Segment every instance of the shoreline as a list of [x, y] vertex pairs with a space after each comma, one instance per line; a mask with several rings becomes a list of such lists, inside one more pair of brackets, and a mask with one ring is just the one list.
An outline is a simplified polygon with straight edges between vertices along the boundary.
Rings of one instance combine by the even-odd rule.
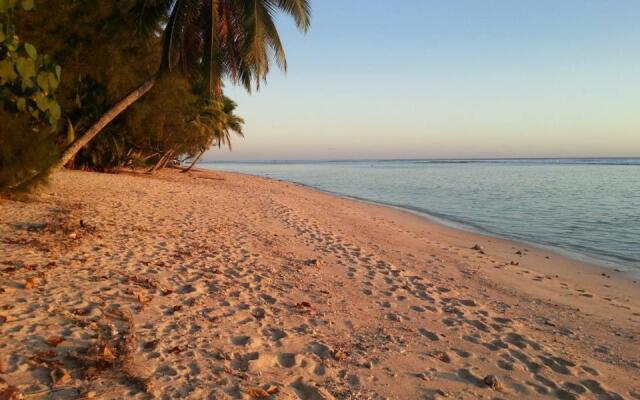
[[152, 176], [135, 172], [108, 174], [64, 170], [52, 177], [52, 183], [27, 202], [1, 200], [0, 216], [0, 394], [6, 384], [33, 398], [73, 399], [88, 393], [97, 398], [279, 398], [305, 400], [357, 399], [526, 398], [557, 399], [623, 398], [640, 399], [638, 340], [640, 336], [640, 285], [616, 272], [595, 268], [527, 245], [448, 227], [403, 210], [341, 197], [287, 182], [243, 174], [197, 169], [187, 174], [165, 169]]
[[[404, 223], [409, 222], [418, 226], [440, 232], [446, 232], [448, 240], [454, 240], [460, 249], [469, 250], [477, 244], [481, 244], [486, 255], [490, 251], [500, 258], [503, 263], [502, 268], [518, 267], [525, 266], [526, 270], [543, 274], [547, 277], [563, 278], [576, 282], [580, 282], [582, 287], [595, 291], [600, 286], [603, 278], [609, 281], [613, 281], [618, 289], [623, 288], [626, 295], [640, 288], [640, 280], [626, 271], [613, 269], [599, 265], [589, 263], [522, 241], [499, 237], [450, 226], [403, 208], [338, 194], [311, 187], [300, 183], [232, 171], [197, 169], [199, 173], [210, 173], [226, 175], [237, 175], [252, 179], [258, 179], [280, 184], [291, 185], [300, 189], [343, 201], [354, 203], [380, 210], [387, 216], [397, 213], [402, 216], [400, 220]], [[523, 293], [531, 294], [528, 287], [509, 279], [504, 282], [516, 287]], [[584, 305], [579, 302], [568, 304], [578, 309]], [[503, 280], [504, 277], [494, 275], [490, 279]], [[533, 259], [526, 263], [521, 263], [523, 257]], [[509, 265], [513, 259], [519, 264], [514, 266]], [[555, 301], [561, 301], [556, 296], [548, 296]], [[525, 251], [521, 256], [514, 252]]]
[[[299, 182], [235, 171], [202, 168], [198, 166], [197, 170], [201, 172], [229, 173], [264, 179], [271, 181], [291, 184], [303, 188], [339, 198], [382, 207], [386, 207], [410, 214], [423, 219], [430, 223], [437, 224], [452, 229], [486, 238], [505, 241], [514, 245], [532, 247], [557, 257], [562, 257], [582, 265], [586, 268], [593, 269], [600, 273], [614, 272], [618, 274], [622, 274], [631, 281], [640, 279], [640, 270], [636, 271], [625, 265], [617, 264], [613, 261], [609, 261], [572, 250], [565, 249], [556, 245], [539, 243], [517, 238], [511, 238], [462, 221], [457, 221], [444, 217], [440, 217], [423, 210], [414, 209], [409, 206], [374, 201], [369, 199], [349, 195], [319, 188]], [[589, 261], [590, 257], [594, 261]]]

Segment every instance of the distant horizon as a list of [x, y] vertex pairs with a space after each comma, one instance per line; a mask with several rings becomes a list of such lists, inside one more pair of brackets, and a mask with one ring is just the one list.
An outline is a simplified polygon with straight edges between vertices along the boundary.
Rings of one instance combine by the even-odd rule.
[[245, 163], [278, 162], [338, 162], [361, 161], [475, 161], [530, 160], [629, 160], [640, 160], [640, 156], [587, 156], [583, 157], [466, 157], [462, 158], [458, 157], [444, 157], [432, 158], [428, 157], [408, 158], [351, 158], [321, 159], [248, 159], [244, 160], [240, 159], [235, 160], [231, 159], [219, 160], [203, 160], [198, 163], [201, 164], [228, 163]]

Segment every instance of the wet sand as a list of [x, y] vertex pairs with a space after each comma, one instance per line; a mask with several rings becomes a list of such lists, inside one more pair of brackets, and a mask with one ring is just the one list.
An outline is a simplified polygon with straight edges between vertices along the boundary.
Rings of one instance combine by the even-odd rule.
[[0, 200], [0, 393], [22, 393], [32, 398], [159, 398], [388, 399], [475, 398], [640, 399], [640, 283], [623, 273], [584, 264], [530, 246], [449, 228], [400, 210], [336, 197], [293, 184], [230, 173], [198, 171], [182, 175], [171, 169], [152, 177], [141, 174], [101, 174], [67, 171], [54, 176], [51, 185], [27, 202]]

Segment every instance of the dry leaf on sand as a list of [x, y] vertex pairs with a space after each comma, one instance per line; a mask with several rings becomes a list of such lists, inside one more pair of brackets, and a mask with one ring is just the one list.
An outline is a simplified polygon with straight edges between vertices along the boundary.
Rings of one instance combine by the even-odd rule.
[[59, 336], [50, 336], [50, 337], [46, 339], [46, 343], [51, 346], [55, 347], [57, 346], [64, 341], [65, 341], [65, 339]]
[[32, 289], [38, 285], [40, 281], [37, 277], [32, 277], [27, 279], [24, 285], [24, 288], [28, 290]]
[[50, 371], [50, 378], [54, 387], [57, 386], [62, 385], [68, 382], [71, 378], [69, 374], [64, 368], [60, 367], [56, 367]]
[[0, 390], [0, 400], [17, 400], [23, 398], [22, 394], [19, 390], [19, 389], [14, 386], [10, 386], [2, 390]]

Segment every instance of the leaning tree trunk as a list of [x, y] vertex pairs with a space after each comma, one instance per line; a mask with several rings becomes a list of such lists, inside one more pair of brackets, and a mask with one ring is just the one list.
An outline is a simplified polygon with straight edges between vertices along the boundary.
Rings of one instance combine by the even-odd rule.
[[154, 75], [118, 102], [109, 110], [80, 137], [71, 144], [63, 153], [60, 159], [55, 163], [50, 168], [40, 172], [14, 186], [13, 189], [22, 190], [29, 187], [34, 182], [36, 182], [45, 176], [55, 172], [63, 167], [74, 158], [76, 154], [94, 138], [100, 133], [102, 129], [132, 104], [138, 100], [153, 88], [157, 80], [157, 74]]
[[133, 91], [123, 98], [110, 109], [96, 122], [80, 137], [69, 146], [64, 152], [59, 160], [51, 167], [50, 172], [55, 172], [63, 167], [74, 158], [76, 154], [101, 132], [103, 128], [107, 125], [131, 105], [152, 89], [156, 82], [157, 76], [154, 75]]
[[171, 160], [174, 155], [175, 151], [174, 150], [170, 150], [164, 161], [160, 167], [162, 169], [164, 169], [166, 166]]
[[206, 151], [206, 149], [203, 149], [196, 158], [191, 164], [189, 167], [182, 171], [182, 173], [186, 173], [190, 171], [200, 159], [202, 156]]
[[164, 152], [166, 153], [162, 153], [160, 159], [146, 172], [151, 174], [155, 173], [156, 170], [159, 169], [164, 162], [168, 157], [169, 152]]
[[173, 156], [174, 152], [173, 150], [168, 151], [162, 155], [158, 162], [148, 171], [148, 173], [153, 174], [158, 170], [164, 168], [171, 158]]

